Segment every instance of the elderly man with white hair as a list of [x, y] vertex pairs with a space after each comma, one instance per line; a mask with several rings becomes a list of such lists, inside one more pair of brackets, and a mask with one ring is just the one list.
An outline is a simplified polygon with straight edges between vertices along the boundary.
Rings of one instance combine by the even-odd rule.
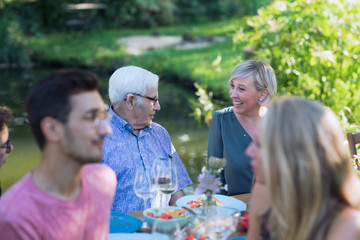
[[127, 66], [117, 69], [111, 76], [109, 82], [109, 97], [112, 104], [109, 111], [112, 117], [111, 122], [113, 133], [105, 138], [103, 149], [103, 162], [115, 171], [117, 178], [117, 186], [116, 193], [113, 204], [112, 211], [127, 212], [139, 211], [144, 209], [144, 203], [142, 199], [136, 196], [133, 188], [137, 167], [143, 167], [146, 169], [151, 169], [154, 161], [157, 157], [166, 157], [171, 156], [177, 168], [178, 176], [178, 191], [170, 196], [156, 192], [149, 200], [152, 207], [175, 205], [176, 200], [184, 195], [182, 189], [191, 184], [193, 184], [171, 141], [168, 133], [165, 128], [153, 121], [156, 112], [161, 109], [158, 97], [158, 85], [159, 77], [151, 72], [136, 66]]

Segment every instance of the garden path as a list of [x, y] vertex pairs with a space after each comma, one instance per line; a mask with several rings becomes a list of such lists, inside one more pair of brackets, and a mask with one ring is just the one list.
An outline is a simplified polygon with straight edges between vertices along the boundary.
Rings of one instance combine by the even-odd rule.
[[192, 37], [190, 40], [186, 39], [186, 36], [157, 36], [141, 35], [133, 36], [125, 37], [117, 39], [116, 43], [120, 45], [125, 45], [126, 50], [129, 54], [138, 55], [142, 54], [149, 50], [167, 47], [174, 47], [177, 49], [186, 49], [199, 48], [208, 46], [213, 43], [225, 41], [225, 37]]

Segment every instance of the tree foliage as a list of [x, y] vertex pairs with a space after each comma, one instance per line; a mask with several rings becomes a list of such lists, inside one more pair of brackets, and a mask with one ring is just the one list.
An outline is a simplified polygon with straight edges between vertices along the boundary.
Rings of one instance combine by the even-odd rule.
[[352, 118], [349, 122], [353, 122], [360, 117], [360, 64], [359, 60], [360, 54], [360, 5], [358, 0], [331, 0], [327, 1], [317, 0], [298, 0], [293, 2], [279, 1], [259, 11], [258, 15], [248, 19], [247, 26], [239, 30], [234, 36], [235, 45], [246, 42], [248, 46], [254, 48], [255, 58], [269, 62], [276, 72], [280, 94], [291, 94], [303, 96], [318, 100], [322, 102], [336, 112], [341, 114], [346, 124], [347, 116]]
[[164, 0], [160, 1], [152, 0], [124, 0], [120, 1], [114, 0], [103, 0], [101, 1], [109, 6], [106, 12], [106, 25], [112, 27], [128, 28], [131, 27], [152, 27], [160, 25], [172, 25], [175, 20], [174, 16], [175, 6], [172, 0]]
[[27, 48], [27, 41], [23, 33], [22, 29], [18, 23], [19, 22], [9, 19], [4, 18], [0, 20], [0, 63], [29, 63], [29, 56]]

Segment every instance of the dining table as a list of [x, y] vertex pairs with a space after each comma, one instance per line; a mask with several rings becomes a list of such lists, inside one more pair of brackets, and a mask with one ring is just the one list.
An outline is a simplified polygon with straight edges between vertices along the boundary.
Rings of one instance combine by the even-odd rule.
[[[143, 222], [142, 226], [135, 232], [140, 232], [151, 233], [151, 228], [144, 219], [143, 212], [144, 211], [138, 211], [134, 212], [126, 213], [132, 216], [136, 217], [142, 220]], [[251, 194], [249, 193], [245, 193], [247, 194], [241, 194], [230, 196], [232, 197], [239, 200], [243, 201], [247, 206], [247, 210], [249, 207], [250, 200]], [[241, 227], [239, 223], [238, 226], [236, 230], [229, 238], [231, 238], [241, 236], [246, 236], [246, 231], [242, 228]], [[242, 215], [246, 214], [246, 212], [245, 210], [242, 214]]]

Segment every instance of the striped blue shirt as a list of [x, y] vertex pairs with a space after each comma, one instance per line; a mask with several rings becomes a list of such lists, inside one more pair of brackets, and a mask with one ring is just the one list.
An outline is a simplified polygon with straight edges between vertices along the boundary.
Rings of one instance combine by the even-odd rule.
[[[105, 137], [103, 148], [103, 163], [109, 166], [115, 171], [117, 178], [117, 187], [112, 208], [112, 211], [127, 212], [139, 211], [144, 209], [144, 203], [142, 199], [136, 196], [133, 188], [136, 172], [136, 168], [141, 166], [150, 170], [154, 161], [157, 157], [165, 157], [171, 155], [176, 165], [178, 174], [178, 182], [179, 186], [178, 191], [193, 183], [190, 178], [170, 139], [170, 137], [166, 129], [160, 125], [154, 122], [148, 127], [140, 130], [138, 136], [134, 135], [132, 126], [116, 114], [111, 107], [109, 111], [112, 117], [110, 124], [113, 130], [112, 134]], [[168, 205], [171, 196], [157, 192], [155, 196], [148, 200], [147, 207], [156, 207]]]

